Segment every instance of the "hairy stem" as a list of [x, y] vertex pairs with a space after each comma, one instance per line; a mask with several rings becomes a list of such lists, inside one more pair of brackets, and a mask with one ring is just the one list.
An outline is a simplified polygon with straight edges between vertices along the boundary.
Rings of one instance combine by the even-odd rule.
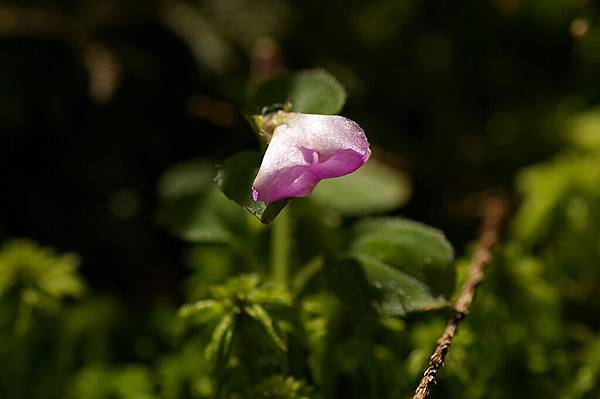
[[436, 384], [436, 377], [439, 369], [443, 367], [445, 358], [457, 330], [458, 325], [467, 315], [474, 296], [477, 285], [483, 280], [485, 269], [492, 259], [492, 251], [498, 241], [500, 228], [509, 208], [504, 200], [496, 198], [491, 198], [484, 202], [483, 209], [481, 233], [475, 254], [470, 264], [468, 277], [453, 307], [455, 315], [449, 321], [442, 335], [438, 340], [436, 348], [432, 356], [420, 382], [415, 391], [413, 399], [428, 399], [432, 386]]

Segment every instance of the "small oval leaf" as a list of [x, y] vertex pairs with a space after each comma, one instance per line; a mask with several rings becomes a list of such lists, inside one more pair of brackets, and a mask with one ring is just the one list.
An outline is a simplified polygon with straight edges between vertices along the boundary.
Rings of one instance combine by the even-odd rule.
[[246, 114], [260, 114], [263, 107], [275, 104], [283, 104], [289, 101], [292, 105], [291, 111], [303, 113], [326, 114], [338, 114], [342, 109], [346, 100], [346, 91], [336, 78], [323, 69], [310, 69], [277, 77], [261, 85], [250, 95]]
[[381, 294], [380, 309], [385, 315], [402, 315], [414, 311], [423, 311], [438, 308], [448, 304], [447, 298], [451, 295], [454, 285], [455, 271], [452, 265], [454, 254], [453, 248], [441, 231], [414, 221], [398, 218], [372, 218], [359, 223], [353, 228], [348, 252], [349, 256], [360, 263], [369, 282]]

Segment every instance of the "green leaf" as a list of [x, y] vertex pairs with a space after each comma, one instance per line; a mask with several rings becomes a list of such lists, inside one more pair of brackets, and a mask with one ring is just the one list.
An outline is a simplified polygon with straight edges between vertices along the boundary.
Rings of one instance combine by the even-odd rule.
[[455, 272], [452, 263], [454, 256], [453, 248], [440, 231], [420, 223], [400, 218], [374, 218], [359, 223], [353, 228], [348, 252], [349, 256], [359, 262], [369, 283], [381, 294], [379, 308], [384, 315], [403, 315], [409, 312], [429, 310], [447, 305], [447, 299], [451, 294], [454, 286]]
[[355, 258], [362, 266], [364, 272], [367, 279], [374, 288], [378, 290], [381, 298], [377, 308], [384, 317], [393, 316], [404, 315], [411, 312], [420, 311], [425, 311], [440, 308], [448, 305], [448, 301], [441, 296], [436, 296], [425, 283], [410, 275], [376, 259], [367, 255], [356, 254]]
[[259, 152], [245, 151], [233, 155], [225, 160], [222, 165], [218, 167], [218, 171], [215, 180], [220, 190], [230, 199], [236, 202], [258, 218], [262, 223], [267, 224], [272, 221], [287, 204], [290, 201], [287, 199], [268, 204], [262, 201], [255, 201], [252, 197], [252, 184], [260, 166], [261, 158]]
[[232, 314], [226, 314], [220, 321], [213, 331], [210, 341], [205, 350], [205, 355], [208, 361], [214, 365], [217, 372], [220, 372], [226, 364], [228, 359], [232, 341], [235, 318]]
[[357, 216], [378, 213], [384, 213], [395, 209], [403, 205], [409, 199], [411, 190], [409, 179], [404, 173], [389, 167], [374, 159], [370, 159], [364, 166], [353, 173], [339, 178], [329, 179], [320, 182], [311, 195], [310, 199], [322, 206], [340, 213], [345, 216]]
[[290, 101], [292, 105], [292, 112], [323, 114], [338, 114], [342, 109], [346, 100], [346, 92], [342, 85], [330, 74], [322, 69], [311, 69], [289, 74], [275, 78], [259, 86], [249, 97], [246, 114], [260, 114], [263, 107], [275, 104], [282, 104]]
[[214, 300], [208, 299], [206, 300], [201, 300], [191, 303], [183, 305], [180, 309], [178, 313], [180, 317], [186, 318], [207, 311], [209, 312], [214, 311], [215, 308], [219, 307], [219, 303]]
[[263, 307], [257, 304], [253, 304], [244, 308], [246, 314], [247, 314], [255, 320], [260, 323], [266, 333], [276, 347], [284, 353], [287, 349], [287, 345], [283, 338], [280, 336], [276, 330], [272, 320], [268, 313], [267, 313]]
[[244, 214], [239, 208], [232, 204], [217, 189], [212, 181], [215, 173], [215, 168], [213, 164], [205, 160], [192, 160], [175, 165], [164, 173], [159, 180], [159, 191], [162, 201], [159, 217], [161, 221], [169, 230], [182, 239], [193, 242], [212, 243], [224, 243], [233, 244], [246, 234], [246, 219]]

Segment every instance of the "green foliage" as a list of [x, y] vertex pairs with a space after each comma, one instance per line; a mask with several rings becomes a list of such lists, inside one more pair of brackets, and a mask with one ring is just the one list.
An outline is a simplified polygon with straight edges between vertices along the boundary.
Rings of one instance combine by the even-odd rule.
[[[296, 201], [266, 230], [218, 203], [227, 200], [222, 196], [211, 196], [206, 162], [196, 161], [175, 167], [163, 175], [160, 185], [163, 201], [162, 218], [174, 233], [198, 244], [189, 250], [187, 259], [194, 272], [188, 281], [187, 290], [192, 301], [180, 308], [179, 315], [186, 320], [188, 335], [201, 344], [202, 360], [207, 377], [202, 394], [224, 398], [303, 398], [343, 396], [346, 389], [354, 389], [357, 396], [386, 397], [402, 386], [388, 373], [391, 368], [401, 376], [405, 368], [388, 345], [396, 346], [399, 352], [406, 351], [396, 333], [404, 330], [404, 324], [395, 318], [446, 307], [454, 285], [453, 248], [440, 231], [416, 222], [399, 218], [372, 218], [349, 225], [342, 218], [389, 212], [403, 205], [410, 194], [409, 180], [403, 173], [377, 160], [371, 160], [364, 168], [351, 175], [323, 182], [309, 199]], [[343, 105], [346, 96], [336, 88], [338, 84], [321, 71], [308, 71], [276, 79], [261, 86], [253, 97], [262, 106], [291, 100], [296, 112], [337, 113]], [[215, 181], [221, 192], [266, 224], [274, 220], [289, 201], [268, 204], [252, 200], [251, 186], [260, 164], [259, 153], [246, 151], [233, 155], [218, 166]], [[168, 385], [171, 392], [178, 392], [183, 382], [170, 371]], [[316, 381], [314, 391], [301, 381]], [[176, 370], [176, 359], [171, 357], [169, 370]], [[352, 388], [344, 387], [344, 381], [353, 381]], [[182, 370], [189, 385], [191, 376]]]
[[212, 299], [202, 300], [183, 306], [180, 310], [180, 315], [191, 319], [192, 324], [216, 323], [206, 350], [206, 356], [209, 361], [215, 364], [216, 369], [222, 369], [225, 365], [230, 354], [233, 335], [236, 325], [236, 318], [248, 316], [261, 326], [263, 331], [277, 349], [284, 352], [288, 349], [285, 340], [279, 332], [282, 328], [280, 321], [275, 323], [272, 317], [265, 308], [271, 308], [288, 309], [291, 305], [291, 300], [286, 292], [273, 287], [259, 286], [259, 278], [255, 275], [242, 275], [212, 289]]
[[576, 115], [568, 124], [568, 137], [572, 145], [551, 159], [524, 169], [516, 179], [522, 201], [512, 221], [511, 231], [487, 276], [485, 284], [473, 304], [468, 322], [462, 326], [447, 361], [447, 373], [440, 384], [441, 396], [472, 398], [526, 398], [534, 396], [574, 398], [593, 398], [599, 395], [597, 327], [598, 291], [600, 272], [597, 266], [600, 261], [600, 219], [600, 166], [597, 147], [593, 138], [598, 132], [596, 111]]
[[243, 212], [236, 206], [228, 201], [222, 201], [223, 195], [215, 187], [212, 181], [215, 173], [214, 164], [202, 159], [182, 163], [174, 166], [164, 173], [159, 180], [159, 192], [163, 204], [159, 218], [176, 235], [188, 241], [201, 242], [235, 244], [240, 234], [244, 232], [247, 227]]
[[[488, 273], [484, 284], [478, 293], [467, 320], [461, 327], [447, 360], [447, 368], [441, 383], [439, 395], [462, 395], [466, 398], [501, 398], [508, 397], [525, 398], [538, 395], [553, 397], [557, 391], [556, 381], [563, 381], [569, 372], [564, 353], [568, 341], [565, 335], [566, 328], [561, 321], [559, 294], [556, 287], [547, 280], [543, 263], [525, 252], [519, 243], [507, 243], [495, 257], [495, 261]], [[521, 380], [518, 390], [502, 381]]]
[[[222, 368], [220, 380], [227, 376], [237, 381], [248, 381], [255, 376], [274, 386], [278, 370], [285, 369], [292, 378], [314, 381], [316, 392], [323, 397], [394, 397], [412, 390], [444, 326], [445, 314], [438, 312], [421, 312], [446, 307], [455, 287], [454, 250], [441, 232], [416, 222], [398, 218], [371, 218], [349, 225], [342, 222], [344, 216], [384, 212], [401, 203], [398, 199], [371, 203], [368, 195], [358, 192], [354, 198], [337, 200], [335, 192], [354, 193], [361, 180], [340, 179], [322, 194], [290, 205], [290, 216], [293, 221], [287, 234], [298, 234], [288, 253], [302, 255], [304, 260], [290, 262], [292, 296], [283, 318], [274, 318], [266, 308], [244, 305], [233, 311], [214, 294], [182, 309], [202, 325], [213, 319], [207, 340], [216, 353], [230, 353]], [[596, 337], [590, 327], [571, 321], [574, 309], [588, 315], [599, 305], [594, 295], [599, 279], [596, 265], [600, 259], [598, 240], [600, 223], [598, 161], [596, 147], [572, 130], [573, 147], [550, 161], [525, 169], [517, 180], [523, 200], [511, 225], [511, 234], [498, 253], [485, 283], [479, 291], [467, 321], [463, 323], [450, 352], [437, 395], [470, 398], [493, 397], [528, 397], [562, 392], [565, 397], [592, 397], [597, 390]], [[235, 342], [243, 341], [249, 331], [262, 333], [258, 351], [251, 351], [254, 358], [252, 370], [242, 366], [247, 355]], [[233, 280], [223, 297], [235, 298], [234, 292], [248, 292], [260, 286], [255, 280], [247, 286]], [[219, 386], [224, 395], [251, 395], [250, 390], [232, 382], [228, 388]], [[504, 382], [524, 378], [516, 395], [513, 386]], [[373, 167], [376, 173], [367, 179], [374, 182], [386, 181]], [[592, 133], [582, 133], [587, 138], [596, 131], [580, 120], [579, 124]], [[459, 275], [465, 276], [466, 259], [460, 262]], [[294, 348], [302, 346], [306, 354], [299, 357]], [[573, 370], [578, 370], [575, 379], [570, 381]], [[208, 316], [218, 307], [217, 317]], [[572, 356], [574, 347], [581, 356]], [[582, 336], [572, 335], [579, 328]], [[268, 346], [260, 345], [261, 340], [269, 342]], [[235, 321], [226, 314], [235, 314]]]
[[321, 114], [338, 114], [342, 109], [346, 100], [346, 92], [344, 88], [334, 77], [324, 70], [320, 69], [312, 69], [292, 73], [270, 80], [256, 88], [251, 94], [248, 100], [247, 114], [260, 114], [263, 107], [275, 104], [284, 104], [289, 101], [292, 105], [291, 112]]
[[[600, 139], [600, 127], [598, 111], [588, 111], [574, 116], [568, 121], [567, 138], [572, 142], [572, 147], [565, 150], [553, 159], [543, 163], [529, 167], [522, 171], [517, 178], [517, 185], [523, 198], [523, 204], [514, 220], [514, 231], [518, 238], [534, 245], [544, 241], [549, 235], [562, 230], [565, 225], [570, 229], [588, 233], [593, 233], [595, 212], [600, 194]], [[567, 237], [576, 231], [566, 233]]]
[[[78, 258], [72, 254], [59, 254], [50, 248], [45, 248], [27, 240], [15, 240], [4, 243], [0, 250], [0, 340], [3, 344], [0, 348], [0, 364], [9, 366], [0, 367], [0, 397], [22, 397], [39, 398], [56, 396], [66, 385], [66, 375], [74, 349], [72, 343], [80, 333], [77, 329], [69, 330], [70, 325], [63, 320], [69, 305], [68, 299], [82, 296], [85, 291], [85, 285], [77, 272]], [[67, 327], [58, 338], [56, 333], [62, 326]]]
[[574, 119], [579, 130], [570, 130], [573, 143], [580, 148], [569, 149], [549, 161], [526, 169], [519, 177], [519, 187], [523, 196], [523, 205], [514, 219], [514, 231], [517, 238], [525, 242], [542, 256], [549, 272], [563, 287], [562, 294], [570, 303], [584, 305], [579, 310], [592, 309], [600, 303], [596, 298], [597, 284], [600, 275], [596, 266], [600, 258], [600, 245], [598, 239], [600, 235], [600, 147], [591, 145], [589, 140], [581, 147], [580, 137], [590, 137], [598, 131], [591, 125], [590, 118], [595, 119], [590, 114], [586, 113]]
[[[242, 275], [231, 279], [224, 284], [211, 289], [211, 298], [188, 304], [180, 309], [179, 314], [189, 320], [188, 324], [196, 329], [204, 329], [207, 339], [204, 355], [216, 380], [215, 391], [222, 395], [224, 391], [233, 392], [246, 389], [245, 384], [231, 384], [226, 388], [222, 388], [222, 384], [226, 382], [226, 375], [235, 375], [244, 381], [251, 379], [247, 371], [238, 366], [253, 358], [257, 360], [257, 356], [273, 356], [272, 351], [276, 350], [275, 359], [289, 350], [285, 331], [289, 330], [292, 301], [287, 292], [275, 286], [260, 285], [258, 275]], [[254, 347], [247, 347], [248, 340], [254, 342]], [[255, 334], [262, 334], [262, 338], [258, 338]]]
[[86, 288], [76, 272], [79, 262], [78, 258], [72, 254], [58, 255], [51, 249], [39, 247], [32, 242], [25, 240], [20, 240], [5, 243], [0, 250], [0, 300], [16, 294], [23, 305], [32, 309], [51, 310], [58, 310], [63, 299], [70, 297], [80, 297], [84, 292]]
[[454, 270], [452, 266], [455, 251], [441, 232], [419, 223], [405, 219], [387, 218], [375, 218], [359, 222], [352, 230], [348, 253], [361, 264], [367, 279], [381, 294], [380, 310], [385, 315], [404, 315], [409, 312], [435, 309], [445, 306], [454, 286]]
[[[357, 317], [366, 317], [374, 321], [379, 319], [373, 304], [382, 316], [399, 315], [445, 307], [453, 285], [454, 271], [452, 267], [453, 249], [439, 231], [406, 219], [376, 218], [359, 223], [349, 232], [347, 241], [329, 247], [339, 256], [319, 256], [312, 258], [303, 266], [292, 263], [294, 270], [291, 287], [298, 296], [294, 297], [281, 285], [260, 284], [257, 275], [244, 275], [228, 280], [225, 284], [208, 288], [203, 298], [180, 308], [180, 315], [188, 319], [191, 330], [202, 336], [205, 343], [204, 359], [209, 364], [214, 381], [213, 389], [221, 395], [249, 395], [245, 381], [283, 369], [303, 369], [297, 348], [307, 346], [311, 376], [319, 381], [323, 392], [335, 392], [340, 379], [366, 372], [362, 365], [375, 365], [386, 350], [379, 344], [373, 352], [360, 344], [375, 339], [386, 328], [383, 324], [363, 325]], [[385, 380], [383, 368], [370, 376], [367, 385], [376, 391], [388, 392], [392, 389], [374, 388]], [[222, 254], [212, 260], [214, 268], [223, 255], [219, 247], [194, 249], [203, 253]], [[290, 216], [295, 219], [313, 208], [292, 205]], [[300, 227], [293, 222], [286, 234], [291, 234]], [[328, 240], [330, 227], [323, 226], [323, 237]], [[337, 226], [333, 231], [338, 237], [344, 230]], [[251, 368], [245, 367], [245, 360], [253, 362]], [[305, 344], [300, 337], [305, 335], [309, 341]], [[293, 378], [305, 377], [301, 374], [292, 374]], [[314, 237], [307, 237], [307, 244]], [[298, 249], [295, 245], [291, 253]]]
[[[580, 155], [572, 153], [566, 153], [549, 162], [534, 166], [523, 171], [518, 180], [518, 187], [525, 197], [523, 205], [515, 219], [514, 225], [515, 231], [518, 237], [528, 242], [534, 243], [538, 242], [556, 228], [567, 207], [571, 207], [571, 215], [575, 218], [579, 208], [582, 212], [587, 212], [587, 203], [594, 200], [598, 195], [597, 187], [600, 180], [600, 158], [593, 154]], [[587, 215], [580, 215], [581, 222], [586, 224]]]

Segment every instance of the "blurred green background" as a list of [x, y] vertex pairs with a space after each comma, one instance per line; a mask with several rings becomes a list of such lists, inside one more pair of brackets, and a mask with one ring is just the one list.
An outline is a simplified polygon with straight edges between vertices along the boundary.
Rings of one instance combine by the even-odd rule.
[[[212, 281], [220, 283], [229, 272], [225, 268], [190, 278], [188, 265], [223, 259], [174, 238], [159, 224], [157, 182], [164, 171], [175, 163], [199, 156], [216, 162], [237, 151], [259, 147], [241, 111], [250, 88], [285, 71], [321, 66], [346, 86], [349, 98], [343, 114], [361, 123], [379, 159], [409, 177], [411, 198], [397, 213], [443, 229], [459, 255], [468, 254], [478, 229], [477, 205], [487, 191], [501, 192], [513, 199], [514, 213], [499, 259], [475, 304], [470, 324], [462, 326], [436, 397], [478, 398], [575, 397], [599, 398], [600, 329], [600, 113], [594, 107], [600, 99], [600, 4], [585, 0], [348, 1], [204, 0], [114, 0], [36, 1], [0, 1], [0, 241], [24, 237], [82, 258], [50, 259], [29, 243], [13, 242], [0, 251], [0, 265], [58, 263], [64, 278], [40, 283], [38, 292], [20, 291], [16, 300], [9, 295], [9, 273], [0, 274], [0, 304], [7, 309], [0, 322], [26, 332], [31, 327], [27, 317], [13, 312], [23, 300], [33, 309], [49, 297], [49, 312], [61, 312], [59, 327], [46, 319], [34, 325], [39, 334], [22, 335], [16, 348], [29, 347], [31, 353], [0, 351], [0, 370], [15, 364], [15, 375], [0, 372], [0, 399], [21, 397], [23, 386], [32, 385], [27, 397], [60, 397], [66, 386], [76, 398], [150, 398], [158, 391], [163, 398], [211, 397], [210, 383], [195, 360], [201, 343], [175, 344], [178, 325], [173, 309], [186, 298], [202, 298]], [[395, 326], [396, 337], [365, 333], [378, 343], [374, 376], [387, 366], [399, 379], [383, 382], [376, 377], [356, 389], [350, 364], [331, 392], [346, 398], [351, 385], [359, 397], [409, 396], [443, 326], [444, 315], [416, 316]], [[61, 311], [63, 298], [83, 295], [84, 285], [73, 270], [77, 263], [91, 296]], [[38, 357], [51, 339], [58, 355]], [[87, 364], [74, 381], [70, 375]], [[177, 355], [163, 355], [177, 346]], [[33, 281], [42, 272], [32, 270]]]

